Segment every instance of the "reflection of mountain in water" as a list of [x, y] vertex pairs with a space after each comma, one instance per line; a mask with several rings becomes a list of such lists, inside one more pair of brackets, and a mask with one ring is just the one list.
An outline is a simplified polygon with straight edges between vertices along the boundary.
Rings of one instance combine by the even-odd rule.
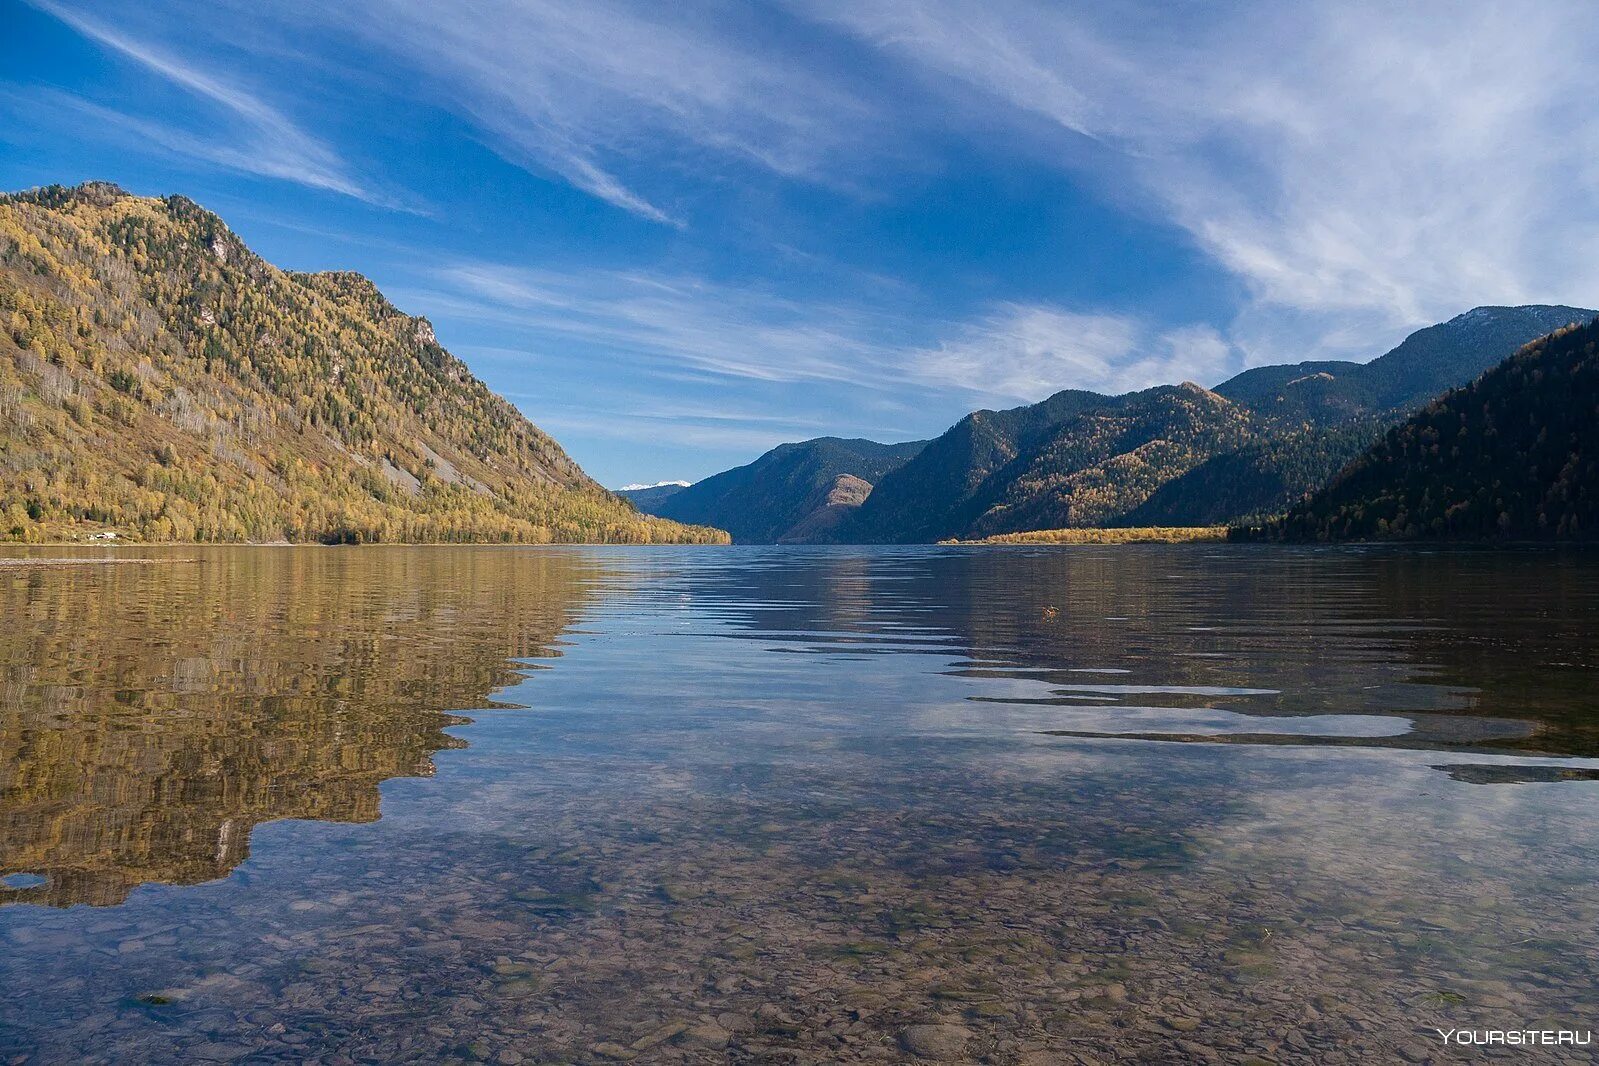
[[491, 691], [514, 680], [507, 659], [555, 655], [551, 645], [581, 609], [597, 577], [593, 557], [551, 551], [398, 549], [188, 549], [147, 565], [0, 569], [0, 713], [0, 874], [43, 874], [45, 884], [0, 890], [0, 902], [114, 904], [143, 882], [192, 884], [224, 876], [247, 856], [253, 826], [282, 817], [361, 823], [379, 818], [379, 783], [393, 777], [430, 775], [434, 751], [465, 745], [441, 730], [452, 722], [443, 712], [483, 706]]
[[[1512, 753], [1599, 754], [1599, 716], [1590, 692], [1599, 657], [1599, 555], [1545, 551], [1287, 550], [1210, 545], [891, 552], [870, 556], [816, 553], [806, 566], [755, 556], [725, 570], [717, 598], [761, 608], [736, 614], [749, 636], [835, 655], [930, 651], [953, 656], [960, 674], [990, 681], [971, 699], [993, 709], [995, 727], [1068, 735], [1206, 742], [1319, 744], [1496, 750]], [[1314, 720], [1286, 729], [1285, 718]]]

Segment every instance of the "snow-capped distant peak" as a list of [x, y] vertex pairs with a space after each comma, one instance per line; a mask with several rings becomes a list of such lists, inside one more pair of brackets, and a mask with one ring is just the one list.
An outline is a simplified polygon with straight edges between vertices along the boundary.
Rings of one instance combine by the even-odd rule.
[[688, 487], [690, 482], [682, 480], [667, 480], [651, 484], [641, 483], [635, 483], [622, 486], [617, 491], [634, 491], [669, 486]]

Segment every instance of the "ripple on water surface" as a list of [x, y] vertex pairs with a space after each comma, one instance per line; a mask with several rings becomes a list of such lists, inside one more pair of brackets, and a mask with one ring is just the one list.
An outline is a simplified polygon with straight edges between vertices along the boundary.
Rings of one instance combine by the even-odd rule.
[[440, 1060], [837, 1061], [911, 1057], [1046, 1063], [1136, 1056], [1282, 1061], [1425, 1059], [1431, 1028], [1587, 1027], [1599, 980], [1591, 933], [1599, 918], [1599, 715], [1599, 566], [1585, 554], [1273, 550], [1208, 546], [1006, 551], [963, 549], [119, 549], [149, 565], [0, 567], [0, 905], [0, 1050], [44, 1061], [359, 1058]]

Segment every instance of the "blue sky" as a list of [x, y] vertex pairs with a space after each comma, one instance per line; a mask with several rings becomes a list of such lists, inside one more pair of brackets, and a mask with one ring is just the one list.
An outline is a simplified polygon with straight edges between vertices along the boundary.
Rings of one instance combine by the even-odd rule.
[[0, 0], [0, 188], [109, 178], [140, 194], [184, 193], [215, 210], [272, 262], [294, 269], [359, 269], [406, 311], [431, 317], [442, 341], [609, 485], [705, 476], [785, 441], [826, 434], [903, 439], [934, 435], [969, 409], [1034, 401], [1064, 387], [1116, 392], [1187, 378], [1210, 386], [1251, 364], [1378, 355], [1412, 330], [1482, 303], [1599, 303], [1599, 23], [1585, 3], [1287, 4], [944, 2], [657, 3], [377, 0], [227, 0], [119, 3]]

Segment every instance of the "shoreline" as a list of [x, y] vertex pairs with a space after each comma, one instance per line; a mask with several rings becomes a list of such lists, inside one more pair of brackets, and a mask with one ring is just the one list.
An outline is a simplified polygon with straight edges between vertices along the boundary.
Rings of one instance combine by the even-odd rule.
[[1207, 526], [1203, 527], [1147, 527], [1103, 528], [1093, 527], [1056, 529], [1002, 534], [970, 540], [954, 539], [939, 541], [939, 544], [965, 546], [988, 545], [1111, 545], [1146, 543], [1212, 543], [1228, 541], [1228, 526]]
[[27, 548], [67, 548], [115, 550], [131, 548], [235, 547], [313, 549], [362, 548], [453, 547], [548, 548], [577, 547], [729, 547], [728, 543], [684, 541], [642, 542], [602, 541], [390, 541], [362, 543], [306, 541], [166, 541], [120, 540], [114, 541], [81, 541], [59, 540], [37, 541], [0, 541], [0, 550]]

